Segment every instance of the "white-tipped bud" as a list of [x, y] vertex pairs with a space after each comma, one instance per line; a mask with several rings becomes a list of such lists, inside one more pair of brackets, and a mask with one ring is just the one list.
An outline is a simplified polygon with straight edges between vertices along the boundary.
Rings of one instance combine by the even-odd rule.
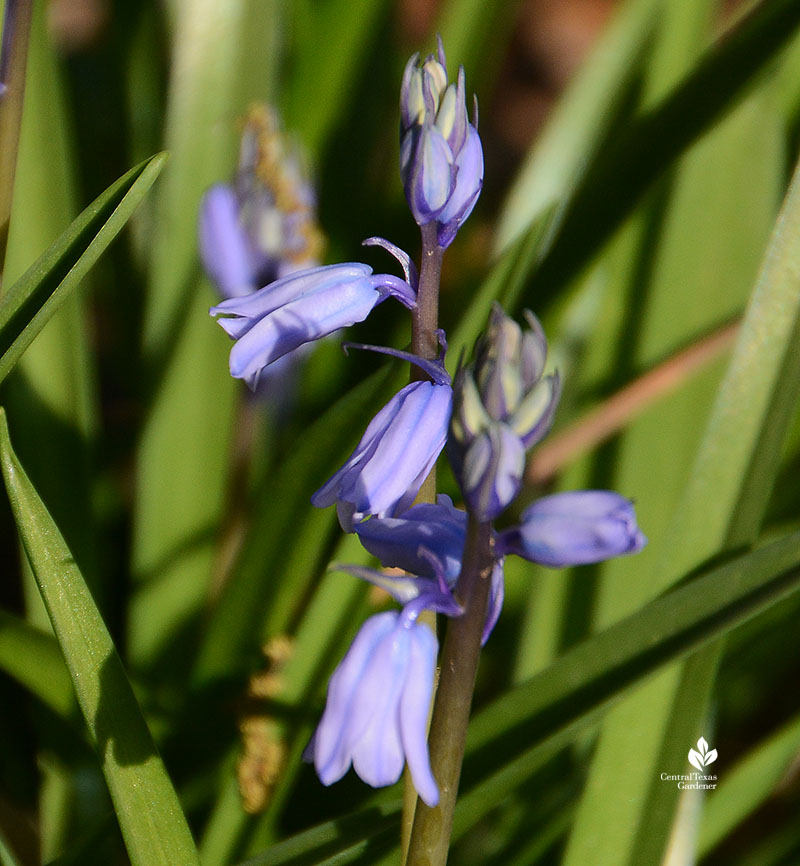
[[449, 83], [441, 41], [437, 57], [430, 55], [420, 64], [418, 55], [414, 55], [407, 64], [404, 72], [400, 95], [401, 129], [400, 169], [407, 200], [417, 223], [422, 226], [434, 221], [438, 222], [437, 241], [443, 249], [450, 244], [477, 201], [483, 183], [483, 152], [477, 131], [469, 122], [466, 106], [464, 69], [460, 69], [456, 83]]

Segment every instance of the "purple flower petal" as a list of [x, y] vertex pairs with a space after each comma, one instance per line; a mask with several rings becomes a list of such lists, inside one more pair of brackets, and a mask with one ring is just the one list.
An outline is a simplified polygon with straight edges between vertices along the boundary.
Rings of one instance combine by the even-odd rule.
[[420, 554], [420, 547], [432, 552], [444, 566], [446, 576], [449, 582], [454, 583], [460, 572], [466, 527], [466, 513], [454, 507], [449, 497], [441, 495], [437, 499], [437, 504], [420, 504], [404, 512], [401, 517], [373, 518], [357, 525], [355, 529], [363, 546], [387, 567], [398, 567], [413, 574], [434, 577], [430, 561]]
[[395, 627], [398, 616], [397, 612], [387, 612], [369, 618], [361, 628], [344, 658], [335, 671], [329, 683], [325, 710], [313, 738], [314, 762], [320, 780], [327, 785], [339, 780], [349, 769], [351, 761], [348, 738], [361, 732], [368, 722], [368, 718], [353, 720], [352, 706], [366, 668], [376, 647]]
[[375, 787], [394, 784], [400, 777], [405, 762], [398, 721], [398, 708], [407, 674], [411, 640], [410, 629], [401, 626], [396, 628], [376, 646], [368, 664], [362, 675], [352, 707], [348, 738], [351, 745], [354, 769], [362, 780]]
[[502, 557], [496, 561], [492, 571], [490, 593], [486, 618], [482, 635], [481, 646], [485, 645], [495, 626], [502, 610], [504, 599], [504, 562]]
[[[293, 273], [241, 298], [230, 298], [211, 308], [211, 315], [224, 314], [244, 319], [248, 329], [261, 319], [290, 302], [338, 286], [364, 281], [372, 275], [372, 268], [367, 265], [359, 263], [346, 263], [311, 268]], [[218, 322], [225, 327], [232, 320], [222, 319]], [[232, 335], [237, 337], [242, 334], [238, 332]]]
[[558, 372], [543, 378], [530, 391], [512, 417], [509, 422], [512, 428], [521, 438], [526, 450], [531, 448], [545, 437], [551, 429], [561, 394], [561, 382]]
[[430, 123], [418, 129], [413, 129], [407, 134], [410, 138], [404, 148], [408, 161], [404, 181], [406, 196], [413, 215], [419, 225], [424, 225], [437, 217], [440, 210], [445, 206], [452, 191], [455, 181], [454, 158], [449, 146], [440, 132]]
[[439, 791], [431, 769], [427, 741], [427, 724], [430, 708], [438, 647], [436, 638], [426, 625], [420, 624], [412, 629], [408, 668], [399, 707], [399, 726], [403, 748], [415, 788], [424, 802], [432, 807], [438, 804]]
[[520, 487], [525, 464], [525, 449], [521, 440], [506, 424], [498, 422], [473, 440], [465, 454], [461, 476], [464, 495], [470, 509], [482, 520], [491, 520], [497, 517], [516, 496]]
[[528, 325], [528, 330], [523, 333], [521, 353], [521, 374], [527, 390], [531, 388], [542, 378], [548, 353], [548, 342], [543, 328], [538, 318], [531, 311], [526, 309], [522, 312]]
[[352, 520], [357, 521], [373, 514], [386, 515], [407, 495], [415, 496], [425, 476], [420, 477], [433, 463], [444, 445], [451, 406], [452, 390], [449, 385], [439, 385], [429, 382], [415, 382], [404, 387], [373, 419], [355, 450], [342, 468], [312, 496], [312, 503], [318, 507], [326, 507], [338, 501], [352, 504]]
[[446, 204], [436, 218], [440, 222], [439, 237], [439, 245], [447, 248], [460, 227], [470, 214], [480, 194], [483, 185], [484, 165], [482, 146], [477, 130], [468, 123], [464, 143], [455, 159], [455, 184]]
[[417, 122], [424, 109], [424, 102], [422, 94], [422, 77], [418, 67], [419, 53], [415, 53], [406, 64], [402, 80], [400, 102], [402, 128], [407, 129]]

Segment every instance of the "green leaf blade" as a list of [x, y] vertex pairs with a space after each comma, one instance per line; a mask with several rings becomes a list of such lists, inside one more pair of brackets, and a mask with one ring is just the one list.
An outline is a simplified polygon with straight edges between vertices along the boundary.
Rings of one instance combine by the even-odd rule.
[[98, 197], [0, 299], [0, 382], [4, 379], [47, 322], [77, 286], [102, 253], [121, 230], [158, 176], [168, 156], [162, 153], [133, 168]]
[[145, 722], [116, 650], [83, 578], [71, 554], [12, 449], [5, 413], [0, 411], [0, 461], [5, 482], [21, 538], [66, 661], [79, 702], [98, 753], [133, 866], [176, 865], [199, 866], [199, 858], [181, 807]]

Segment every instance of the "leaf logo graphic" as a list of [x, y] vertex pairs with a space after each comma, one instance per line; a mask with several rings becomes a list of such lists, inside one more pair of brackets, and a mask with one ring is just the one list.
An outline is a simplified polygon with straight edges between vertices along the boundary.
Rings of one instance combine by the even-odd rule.
[[706, 740], [702, 736], [697, 743], [697, 750], [693, 749], [689, 749], [688, 758], [689, 762], [696, 768], [701, 771], [717, 759], [718, 754], [716, 749], [710, 749]]

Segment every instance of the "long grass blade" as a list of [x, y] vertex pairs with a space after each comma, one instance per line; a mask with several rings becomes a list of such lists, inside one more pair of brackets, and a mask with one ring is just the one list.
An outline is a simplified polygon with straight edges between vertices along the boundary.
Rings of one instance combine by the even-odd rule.
[[130, 170], [92, 203], [59, 238], [41, 258], [28, 269], [0, 299], [0, 380], [5, 378], [27, 348], [123, 227], [158, 176], [166, 160], [166, 154], [159, 154]]
[[0, 415], [0, 463], [20, 536], [71, 675], [74, 688], [102, 766], [132, 863], [136, 866], [199, 865], [199, 860], [186, 820], [109, 634], [69, 550], [12, 449], [5, 412]]

